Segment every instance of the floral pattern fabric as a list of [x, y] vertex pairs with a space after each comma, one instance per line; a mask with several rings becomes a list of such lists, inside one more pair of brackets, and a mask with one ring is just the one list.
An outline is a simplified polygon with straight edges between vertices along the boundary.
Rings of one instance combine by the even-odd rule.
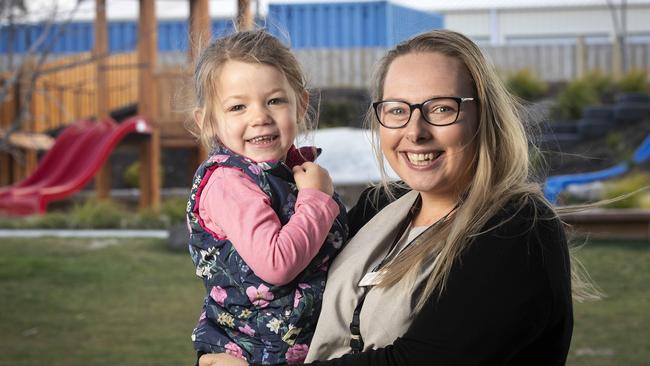
[[267, 283], [255, 275], [234, 248], [228, 239], [219, 237], [205, 228], [199, 215], [197, 203], [203, 187], [212, 171], [220, 166], [237, 168], [249, 176], [269, 196], [272, 207], [284, 226], [293, 214], [298, 190], [293, 182], [290, 168], [282, 162], [270, 162], [256, 163], [222, 148], [217, 148], [199, 168], [194, 177], [187, 208], [187, 215], [190, 232], [189, 250], [196, 269], [196, 274], [203, 280], [206, 290], [202, 313], [191, 336], [196, 350], [207, 353], [225, 352], [253, 363], [269, 364], [282, 363], [302, 363], [308, 351], [320, 310], [327, 273], [327, 268], [346, 240], [348, 232], [346, 210], [335, 195], [340, 211], [320, 251], [304, 271], [288, 285], [278, 286]]

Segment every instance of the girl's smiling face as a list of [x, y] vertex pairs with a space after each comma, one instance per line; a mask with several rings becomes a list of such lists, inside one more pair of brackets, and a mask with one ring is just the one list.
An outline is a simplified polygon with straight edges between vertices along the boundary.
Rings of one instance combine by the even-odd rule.
[[215, 109], [216, 133], [220, 143], [231, 151], [257, 162], [279, 160], [284, 160], [287, 152], [293, 143], [298, 131], [298, 116], [305, 111], [306, 95], [299, 101], [284, 74], [276, 68], [267, 64], [253, 63], [231, 60], [224, 64], [219, 74], [217, 89], [218, 101]]
[[[420, 110], [413, 110], [410, 120], [405, 127], [397, 129], [379, 128], [379, 135], [382, 152], [392, 168], [409, 186], [420, 193], [452, 199], [466, 188], [471, 176], [475, 152], [474, 135], [477, 128], [478, 112], [477, 101], [469, 101], [461, 104], [457, 122], [447, 126], [432, 126], [423, 119]], [[389, 66], [383, 86], [383, 100], [400, 100], [414, 105], [435, 97], [475, 97], [473, 85], [467, 69], [459, 60], [439, 53], [429, 52], [407, 54], [397, 57]]]

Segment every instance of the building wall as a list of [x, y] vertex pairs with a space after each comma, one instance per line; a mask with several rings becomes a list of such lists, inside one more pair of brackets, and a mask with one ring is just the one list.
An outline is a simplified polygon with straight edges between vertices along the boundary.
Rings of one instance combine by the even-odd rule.
[[374, 1], [370, 2], [350, 2], [287, 4], [270, 4], [266, 25], [268, 29], [277, 36], [284, 39], [289, 38], [289, 42], [294, 49], [383, 47], [390, 47], [411, 36], [430, 29], [443, 28], [445, 20], [440, 15], [397, 5], [387, 1]]
[[[610, 41], [614, 32], [613, 22], [609, 8], [605, 6], [588, 6], [590, 7], [558, 8], [509, 9], [495, 9], [438, 11], [445, 16], [446, 28], [464, 33], [481, 43], [501, 44], [516, 43], [575, 43], [575, 39], [579, 36], [584, 36], [588, 42], [597, 43], [605, 43]], [[650, 41], [650, 4], [646, 5], [629, 5], [627, 12], [627, 30], [631, 41]]]

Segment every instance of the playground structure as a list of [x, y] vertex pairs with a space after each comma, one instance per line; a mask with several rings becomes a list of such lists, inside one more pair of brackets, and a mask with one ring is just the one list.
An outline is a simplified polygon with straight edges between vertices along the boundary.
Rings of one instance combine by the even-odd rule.
[[[31, 119], [22, 123], [20, 132], [38, 134], [57, 129], [63, 129], [51, 149], [38, 161], [39, 150], [28, 144], [20, 147], [24, 157], [22, 161], [7, 153], [0, 153], [0, 209], [15, 214], [43, 213], [50, 201], [63, 198], [79, 190], [94, 177], [96, 194], [100, 198], [107, 198], [110, 193], [111, 181], [108, 162], [111, 150], [128, 134], [137, 134], [140, 147], [140, 190], [139, 205], [157, 210], [160, 203], [160, 161], [162, 148], [191, 149], [196, 164], [205, 154], [185, 128], [186, 113], [172, 106], [172, 100], [179, 99], [179, 91], [189, 84], [191, 73], [189, 66], [211, 34], [208, 0], [188, 0], [189, 12], [188, 68], [167, 70], [157, 63], [157, 42], [155, 0], [139, 0], [139, 8], [137, 49], [135, 53], [108, 54], [106, 0], [95, 0], [95, 39], [92, 53], [76, 55], [47, 64], [35, 81], [35, 93], [30, 105]], [[17, 118], [22, 91], [18, 83], [8, 98], [0, 104], [0, 131], [9, 129]], [[240, 29], [250, 29], [252, 25], [249, 0], [238, 0], [237, 22]], [[110, 118], [110, 115], [135, 106], [138, 116], [118, 124]], [[0, 74], [0, 85], [4, 82]]]
[[151, 125], [146, 119], [137, 116], [128, 119], [119, 124], [109, 118], [96, 122], [85, 120], [79, 121], [65, 128], [57, 138], [55, 143], [42, 158], [37, 167], [31, 175], [15, 185], [5, 188], [0, 188], [0, 212], [16, 215], [26, 215], [46, 212], [48, 203], [68, 196], [83, 188], [101, 168], [115, 146], [127, 136], [149, 136], [152, 130]]
[[561, 175], [548, 177], [545, 183], [544, 190], [544, 195], [551, 203], [556, 204], [558, 195], [570, 185], [576, 185], [585, 184], [608, 179], [624, 174], [629, 171], [631, 164], [642, 164], [650, 159], [650, 135], [648, 135], [636, 150], [632, 157], [631, 162], [623, 162], [609, 168], [592, 172], [567, 175]]

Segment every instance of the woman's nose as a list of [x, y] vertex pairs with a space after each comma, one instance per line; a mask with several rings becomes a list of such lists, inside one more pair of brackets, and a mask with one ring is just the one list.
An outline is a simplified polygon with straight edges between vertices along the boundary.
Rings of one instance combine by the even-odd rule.
[[423, 119], [420, 109], [415, 109], [412, 113], [409, 121], [405, 127], [405, 134], [408, 139], [413, 142], [417, 142], [427, 140], [431, 138], [430, 125]]

